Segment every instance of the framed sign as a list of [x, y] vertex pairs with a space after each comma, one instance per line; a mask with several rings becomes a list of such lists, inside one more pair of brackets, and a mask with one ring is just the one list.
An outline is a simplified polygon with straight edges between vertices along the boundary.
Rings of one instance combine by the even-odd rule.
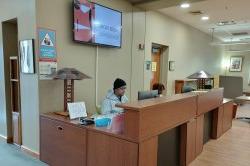
[[230, 66], [229, 71], [232, 72], [241, 72], [242, 70], [243, 57], [239, 56], [232, 56], [230, 59]]
[[57, 59], [56, 40], [56, 31], [54, 30], [44, 28], [40, 28], [38, 29], [39, 49], [39, 66], [40, 76], [40, 80], [48, 80], [53, 79], [49, 77], [51, 74], [57, 70]]
[[20, 44], [20, 50], [21, 66], [21, 71], [22, 73], [31, 74], [35, 73], [35, 69], [34, 65], [35, 67], [34, 52], [34, 39], [30, 39], [28, 40], [21, 40], [19, 44]]
[[175, 69], [175, 61], [169, 61], [169, 71], [174, 71]]
[[50, 61], [56, 62], [57, 60], [56, 42], [56, 32], [53, 30], [46, 29], [42, 28], [41, 27], [38, 31], [39, 43], [39, 61], [46, 61], [46, 62]]

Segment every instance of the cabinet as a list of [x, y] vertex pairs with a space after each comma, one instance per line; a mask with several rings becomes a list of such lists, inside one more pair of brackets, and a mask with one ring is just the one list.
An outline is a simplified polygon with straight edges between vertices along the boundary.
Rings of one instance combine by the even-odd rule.
[[221, 106], [218, 108], [214, 110], [213, 115], [213, 127], [212, 138], [216, 139], [220, 137], [222, 135], [228, 130], [232, 127], [233, 111], [233, 102], [231, 101], [226, 103], [225, 103]]
[[86, 166], [86, 130], [82, 128], [78, 127], [62, 122], [52, 119], [54, 120], [44, 117], [40, 117], [40, 159], [45, 162], [51, 166], [67, 166], [71, 165], [78, 166]]

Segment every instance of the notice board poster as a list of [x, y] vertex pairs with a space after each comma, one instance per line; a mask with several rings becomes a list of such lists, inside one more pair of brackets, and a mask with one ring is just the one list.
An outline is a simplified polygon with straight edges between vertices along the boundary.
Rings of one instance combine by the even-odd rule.
[[39, 63], [40, 79], [52, 79], [48, 76], [57, 70], [57, 59], [56, 40], [56, 31], [54, 30], [44, 28], [40, 28], [38, 29], [39, 47]]

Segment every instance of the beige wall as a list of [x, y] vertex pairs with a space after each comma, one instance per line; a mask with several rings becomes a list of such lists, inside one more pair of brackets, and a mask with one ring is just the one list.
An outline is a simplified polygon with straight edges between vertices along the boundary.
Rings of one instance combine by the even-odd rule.
[[[39, 121], [38, 98], [38, 81], [37, 74], [33, 74], [29, 75], [21, 74], [20, 77], [21, 102], [22, 124], [22, 136], [23, 146], [24, 146], [36, 152], [40, 149], [38, 147], [39, 133]], [[0, 22], [15, 18], [19, 19], [18, 20], [18, 39], [21, 40], [33, 38], [36, 38], [35, 6], [36, 0], [1, 0], [0, 5]], [[3, 63], [4, 59], [2, 37], [2, 27], [0, 24], [0, 96], [0, 134], [8, 137], [6, 129], [7, 128], [6, 117], [6, 112], [8, 112], [6, 105], [5, 90], [5, 86], [4, 79], [5, 81]]]
[[[92, 77], [92, 79], [80, 81], [76, 81], [75, 92], [75, 101], [85, 101], [88, 112], [95, 112], [95, 89], [96, 57], [97, 47], [93, 46], [76, 43], [72, 41], [72, 0], [52, 0], [54, 1], [46, 0], [39, 0], [38, 2], [37, 15], [38, 13], [37, 26], [40, 27], [45, 27], [55, 29], [57, 34], [58, 67], [58, 68], [67, 67], [73, 67], [83, 72]], [[128, 85], [128, 91], [127, 95], [130, 96], [131, 64], [132, 58], [131, 54], [132, 40], [132, 6], [127, 2], [123, 0], [112, 1], [112, 3], [108, 0], [100, 0], [95, 2], [97, 2], [106, 6], [119, 10], [123, 12], [123, 32], [122, 36], [123, 40], [123, 44], [121, 49], [115, 48], [107, 48], [99, 47], [98, 51], [99, 53], [99, 61], [98, 66], [99, 70], [98, 77], [98, 104], [103, 99], [108, 89], [112, 89], [112, 84], [115, 78], [119, 77], [125, 80]], [[40, 108], [41, 112], [45, 112], [59, 110], [63, 109], [63, 81], [44, 81], [40, 80]], [[53, 13], [53, 14], [48, 17], [48, 13]]]
[[[221, 70], [221, 62], [223, 53], [221, 48], [215, 47], [210, 46], [211, 38], [210, 36], [204, 33], [185, 24], [179, 22], [168, 17], [152, 11], [148, 11], [146, 14], [146, 48], [145, 59], [150, 61], [151, 55], [151, 47], [152, 43], [156, 43], [164, 45], [169, 46], [169, 60], [175, 61], [175, 71], [168, 72], [168, 78], [167, 85], [168, 89], [168, 94], [174, 94], [174, 80], [179, 79], [183, 79], [197, 71], [201, 70], [205, 70], [212, 74], [220, 74]], [[144, 88], [149, 90], [150, 84], [151, 72], [145, 70]]]
[[[176, 71], [168, 73], [168, 92], [172, 93], [174, 79], [181, 79], [198, 70], [204, 69], [213, 74], [218, 73], [220, 69], [220, 61], [221, 59], [220, 50], [209, 46], [210, 38], [209, 36], [197, 30], [179, 22], [155, 12], [145, 12], [135, 9], [125, 0], [96, 0], [96, 2], [123, 12], [123, 44], [121, 49], [99, 47], [98, 75], [95, 77], [96, 69], [96, 59], [97, 47], [88, 45], [74, 43], [72, 40], [72, 0], [36, 0], [38, 1], [29, 0], [31, 3], [20, 3], [13, 16], [19, 16], [20, 39], [27, 38], [36, 38], [36, 27], [42, 27], [56, 30], [57, 38], [58, 68], [67, 67], [74, 67], [92, 77], [90, 80], [76, 81], [75, 90], [75, 100], [86, 102], [88, 112], [95, 112], [95, 93], [96, 89], [95, 84], [96, 78], [98, 78], [98, 92], [97, 101], [98, 105], [104, 97], [107, 90], [112, 88], [112, 83], [116, 77], [122, 78], [127, 82], [128, 86], [127, 94], [131, 100], [137, 99], [137, 90], [149, 89], [150, 74], [144, 70], [145, 60], [149, 59], [151, 54], [151, 43], [153, 42], [169, 46], [169, 54], [170, 60], [176, 61]], [[23, 82], [21, 87], [22, 99], [23, 127], [23, 144], [33, 151], [39, 151], [39, 112], [37, 107], [39, 106], [40, 113], [45, 112], [63, 110], [63, 81], [37, 81], [37, 75], [20, 75]], [[5, 0], [5, 8], [16, 5], [19, 1], [14, 2]], [[0, 12], [0, 17], [5, 16], [8, 18], [12, 17], [7, 12], [3, 13], [1, 1]], [[4, 109], [4, 95], [0, 97], [1, 107], [0, 116]], [[146, 46], [145, 50], [138, 50], [138, 44], [145, 42]], [[1, 75], [0, 81], [1, 85], [4, 79]], [[5, 123], [4, 119], [0, 119], [0, 123]], [[4, 87], [0, 86], [1, 93]], [[0, 51], [1, 49], [1, 37], [0, 39]], [[0, 65], [2, 68], [2, 61], [0, 61]], [[39, 103], [38, 100], [38, 90], [39, 92]]]

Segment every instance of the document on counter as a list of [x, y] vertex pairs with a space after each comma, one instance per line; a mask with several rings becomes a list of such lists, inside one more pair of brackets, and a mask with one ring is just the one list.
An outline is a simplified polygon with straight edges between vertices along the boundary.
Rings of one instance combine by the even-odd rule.
[[85, 102], [76, 102], [74, 103], [68, 103], [68, 107], [70, 118], [70, 119], [74, 119], [82, 117], [87, 117], [87, 113], [86, 109]]

